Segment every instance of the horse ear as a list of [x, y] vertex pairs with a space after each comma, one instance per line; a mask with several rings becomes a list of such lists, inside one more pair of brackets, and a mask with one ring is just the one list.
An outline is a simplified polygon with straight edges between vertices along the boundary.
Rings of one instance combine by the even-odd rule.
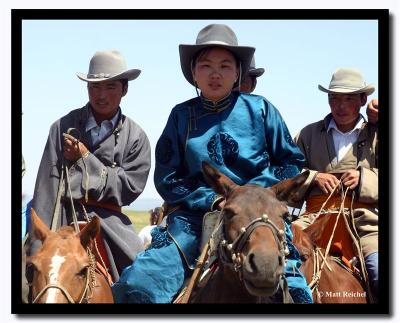
[[83, 230], [79, 232], [79, 235], [81, 243], [85, 248], [88, 247], [90, 242], [95, 239], [100, 230], [100, 221], [98, 217], [94, 216], [91, 221], [85, 226]]
[[49, 234], [51, 232], [48, 226], [42, 221], [33, 208], [31, 208], [31, 216], [32, 228], [33, 236], [42, 241], [43, 242]]
[[212, 166], [206, 161], [202, 161], [202, 167], [205, 180], [213, 189], [216, 193], [226, 196], [237, 184], [235, 184], [232, 180]]
[[299, 189], [305, 182], [309, 176], [310, 172], [308, 169], [300, 174], [290, 179], [285, 180], [278, 183], [270, 187], [274, 192], [277, 198], [282, 201], [286, 201], [288, 203], [295, 203], [300, 201], [300, 198], [298, 198], [298, 194], [296, 194]]

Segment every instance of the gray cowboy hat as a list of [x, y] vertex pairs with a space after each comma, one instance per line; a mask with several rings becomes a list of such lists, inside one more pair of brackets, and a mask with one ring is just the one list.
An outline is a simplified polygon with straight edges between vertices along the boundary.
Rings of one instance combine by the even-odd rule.
[[264, 74], [265, 70], [264, 68], [256, 68], [255, 62], [255, 58], [253, 54], [253, 57], [251, 61], [249, 69], [247, 73], [247, 75], [251, 76], [252, 77], [258, 77]]
[[375, 89], [373, 85], [367, 85], [360, 71], [356, 69], [350, 68], [341, 68], [336, 70], [332, 76], [332, 78], [328, 88], [318, 85], [319, 90], [328, 93], [351, 94], [366, 93], [367, 96], [373, 93]]
[[241, 70], [242, 78], [243, 80], [250, 65], [251, 59], [254, 53], [255, 49], [254, 47], [242, 46], [238, 46], [238, 41], [236, 36], [232, 29], [226, 25], [222, 24], [210, 24], [202, 29], [198, 34], [195, 45], [180, 44], [179, 48], [181, 68], [185, 77], [189, 83], [195, 86], [195, 83], [193, 79], [191, 67], [192, 67], [192, 60], [196, 53], [205, 48], [216, 46], [224, 48], [233, 53], [241, 63]]
[[97, 51], [91, 59], [89, 66], [89, 70], [87, 74], [83, 73], [77, 73], [78, 78], [84, 81], [89, 82], [99, 82], [107, 80], [117, 80], [126, 79], [129, 81], [133, 80], [137, 78], [141, 72], [139, 69], [127, 69], [126, 63], [124, 58], [121, 53], [115, 50], [110, 50], [108, 51]]

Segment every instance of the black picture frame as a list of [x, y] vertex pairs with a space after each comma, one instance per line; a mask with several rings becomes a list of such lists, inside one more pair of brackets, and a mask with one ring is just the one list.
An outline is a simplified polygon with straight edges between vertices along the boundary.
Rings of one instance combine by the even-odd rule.
[[[229, 316], [258, 316], [268, 314], [293, 315], [304, 314], [356, 314], [360, 315], [373, 314], [390, 314], [392, 301], [389, 288], [391, 280], [390, 263], [392, 249], [390, 244], [391, 234], [391, 215], [390, 204], [391, 200], [390, 179], [391, 169], [389, 148], [390, 144], [391, 119], [390, 80], [390, 13], [388, 9], [307, 9], [301, 10], [281, 9], [199, 10], [160, 10], [136, 9], [132, 10], [70, 9], [12, 9], [12, 62], [12, 135], [13, 140], [12, 149], [12, 263], [12, 305], [11, 312], [22, 316], [35, 314], [40, 314], [44, 316], [64, 314], [121, 315], [139, 314], [149, 316], [157, 316], [166, 314], [177, 315], [196, 315], [221, 314]], [[378, 22], [379, 42], [379, 96], [380, 106], [388, 108], [379, 111], [379, 153], [380, 163], [379, 186], [380, 196], [379, 205], [380, 213], [386, 215], [379, 219], [380, 236], [379, 241], [379, 259], [380, 281], [379, 302], [375, 304], [314, 304], [310, 305], [294, 304], [246, 304], [224, 305], [209, 304], [205, 305], [193, 304], [176, 305], [170, 304], [98, 304], [83, 305], [71, 304], [67, 305], [57, 304], [24, 304], [21, 300], [21, 243], [20, 239], [21, 225], [21, 216], [15, 216], [21, 213], [21, 194], [20, 165], [22, 154], [21, 138], [22, 84], [22, 21], [27, 20], [50, 20], [50, 19], [125, 20], [161, 19], [167, 21], [173, 19], [206, 19], [211, 21], [215, 19], [276, 19], [311, 20], [320, 19], [324, 20], [339, 19], [374, 20]]]

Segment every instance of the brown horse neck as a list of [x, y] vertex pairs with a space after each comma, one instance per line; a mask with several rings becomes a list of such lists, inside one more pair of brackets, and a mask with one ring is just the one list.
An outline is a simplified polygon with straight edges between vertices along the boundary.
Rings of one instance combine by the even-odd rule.
[[292, 224], [293, 240], [293, 244], [295, 245], [299, 252], [301, 257], [303, 258], [307, 258], [311, 256], [313, 251], [315, 247], [315, 245], [308, 234], [301, 229], [300, 227], [295, 224]]

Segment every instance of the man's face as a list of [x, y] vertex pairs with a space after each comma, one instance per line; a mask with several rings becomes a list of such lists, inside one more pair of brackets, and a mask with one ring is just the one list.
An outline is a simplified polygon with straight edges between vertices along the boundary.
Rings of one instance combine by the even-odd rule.
[[96, 120], [108, 120], [112, 118], [117, 111], [120, 104], [121, 99], [127, 92], [127, 87], [122, 85], [121, 81], [117, 80], [111, 80], [113, 81], [91, 82], [88, 83], [88, 87], [89, 101], [93, 109]]
[[225, 49], [219, 48], [214, 48], [207, 53], [207, 54], [203, 56], [197, 61], [193, 70], [193, 76], [204, 97], [213, 101], [217, 101], [228, 95], [232, 90], [234, 84], [238, 77], [238, 70], [236, 65], [236, 61], [232, 53]]
[[359, 117], [360, 108], [366, 103], [367, 98], [365, 94], [333, 94], [329, 93], [328, 96], [329, 103], [333, 117], [338, 127], [342, 132], [346, 132], [352, 129], [355, 125]]
[[240, 85], [240, 92], [250, 93], [254, 91], [255, 87], [256, 87], [257, 81], [256, 77], [254, 77], [247, 75], [245, 79]]

